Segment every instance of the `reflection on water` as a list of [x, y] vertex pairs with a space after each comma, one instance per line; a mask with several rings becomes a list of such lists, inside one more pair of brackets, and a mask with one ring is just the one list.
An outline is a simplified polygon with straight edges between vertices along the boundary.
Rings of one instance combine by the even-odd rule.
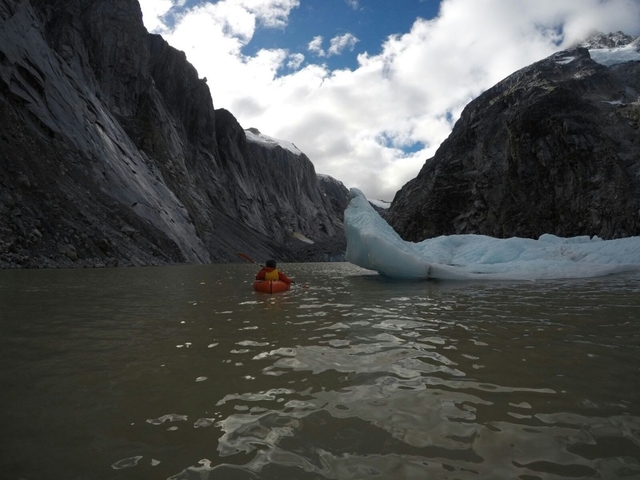
[[0, 272], [0, 368], [2, 393], [0, 469], [7, 478], [229, 479], [492, 478], [548, 479], [569, 478], [640, 478], [640, 275], [625, 275], [594, 280], [526, 283], [393, 282], [347, 264], [299, 264], [286, 266], [299, 285], [288, 292], [272, 296], [251, 291], [252, 266], [226, 265], [134, 269]]

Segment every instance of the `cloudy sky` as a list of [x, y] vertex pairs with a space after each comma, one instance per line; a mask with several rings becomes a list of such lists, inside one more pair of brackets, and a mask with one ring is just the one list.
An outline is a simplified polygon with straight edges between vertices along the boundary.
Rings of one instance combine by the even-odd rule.
[[359, 187], [369, 198], [392, 200], [396, 191], [412, 178], [448, 135], [466, 103], [513, 72], [589, 36], [594, 31], [622, 31], [631, 35], [640, 35], [640, 0], [207, 0], [140, 0], [146, 29], [161, 34], [170, 44], [186, 53], [188, 59], [208, 82], [215, 107], [231, 110], [244, 128], [255, 127], [268, 136], [292, 142], [312, 160], [318, 173], [329, 174], [350, 187]]

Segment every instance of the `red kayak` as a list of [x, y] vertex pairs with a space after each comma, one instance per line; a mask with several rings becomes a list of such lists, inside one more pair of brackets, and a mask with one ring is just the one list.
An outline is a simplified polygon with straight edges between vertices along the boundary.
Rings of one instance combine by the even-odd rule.
[[283, 292], [289, 290], [290, 285], [282, 281], [278, 280], [259, 280], [254, 282], [254, 290], [261, 292], [268, 293], [274, 293]]

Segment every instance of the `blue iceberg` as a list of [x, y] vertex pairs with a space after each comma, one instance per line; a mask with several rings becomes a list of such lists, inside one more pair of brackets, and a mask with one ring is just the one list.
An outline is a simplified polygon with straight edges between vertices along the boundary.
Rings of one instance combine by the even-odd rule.
[[347, 243], [345, 260], [366, 269], [374, 270], [387, 277], [403, 279], [441, 279], [472, 280], [476, 279], [521, 280], [559, 279], [596, 277], [618, 273], [640, 271], [640, 237], [606, 240], [586, 236], [563, 238], [548, 234], [542, 235], [538, 240], [522, 238], [500, 239], [482, 235], [454, 235], [431, 238], [418, 243], [404, 241], [374, 209], [360, 190], [353, 188], [350, 192], [351, 200], [345, 212], [344, 224]]

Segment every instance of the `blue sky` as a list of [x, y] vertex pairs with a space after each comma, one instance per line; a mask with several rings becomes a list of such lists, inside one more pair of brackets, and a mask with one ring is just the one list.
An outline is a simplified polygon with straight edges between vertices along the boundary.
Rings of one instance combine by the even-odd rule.
[[349, 187], [358, 187], [370, 198], [391, 200], [398, 189], [414, 177], [450, 133], [463, 108], [480, 93], [517, 70], [585, 38], [594, 31], [640, 34], [640, 0], [207, 0], [140, 0], [145, 25], [149, 31], [161, 34], [175, 48], [183, 50], [202, 78], [206, 76], [215, 107], [229, 109], [244, 128], [254, 127], [269, 136], [293, 143], [313, 161], [317, 172], [333, 176]]
[[325, 51], [329, 50], [331, 39], [349, 34], [358, 39], [352, 47], [346, 47], [338, 54], [322, 57], [310, 55], [309, 61], [316, 61], [320, 59], [332, 69], [357, 68], [357, 54], [364, 52], [375, 54], [380, 53], [383, 41], [390, 35], [406, 33], [411, 27], [417, 17], [432, 18], [438, 14], [439, 0], [377, 0], [354, 2], [348, 2], [344, 0], [310, 0], [301, 3], [299, 7], [292, 12], [288, 25], [282, 29], [259, 29], [245, 50], [248, 55], [254, 54], [261, 48], [278, 48], [284, 46], [300, 51], [307, 51], [309, 42], [320, 35], [323, 39], [322, 46]]

